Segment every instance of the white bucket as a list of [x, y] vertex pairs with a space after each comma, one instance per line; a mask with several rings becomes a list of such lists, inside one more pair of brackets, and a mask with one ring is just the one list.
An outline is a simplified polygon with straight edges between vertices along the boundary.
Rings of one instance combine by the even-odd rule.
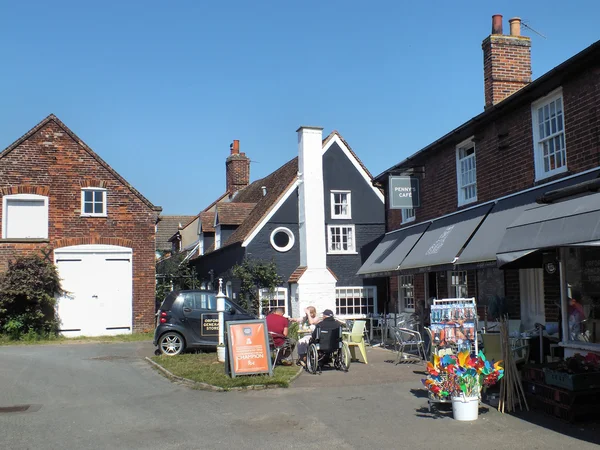
[[219, 362], [225, 362], [225, 354], [226, 348], [223, 346], [217, 346], [217, 358]]
[[459, 397], [453, 397], [452, 399], [453, 416], [455, 420], [464, 421], [470, 421], [477, 420], [478, 418], [479, 400], [478, 396], [468, 397], [461, 396]]

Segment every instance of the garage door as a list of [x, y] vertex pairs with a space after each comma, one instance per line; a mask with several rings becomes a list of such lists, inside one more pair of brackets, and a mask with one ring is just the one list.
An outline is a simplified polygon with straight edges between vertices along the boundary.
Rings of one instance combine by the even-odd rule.
[[132, 250], [125, 247], [102, 245], [82, 245], [61, 248], [54, 251], [56, 262], [63, 289], [67, 292], [58, 299], [58, 314], [61, 322], [60, 329], [64, 336], [95, 336], [130, 333], [132, 329]]

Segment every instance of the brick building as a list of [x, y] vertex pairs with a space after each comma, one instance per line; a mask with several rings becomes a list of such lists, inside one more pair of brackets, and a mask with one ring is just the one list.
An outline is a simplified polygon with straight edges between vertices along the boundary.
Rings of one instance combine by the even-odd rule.
[[[498, 308], [507, 304], [512, 319], [521, 319], [523, 328], [530, 329], [537, 323], [558, 323], [564, 295], [586, 287], [584, 295], [589, 341], [598, 342], [600, 338], [600, 291], [580, 274], [569, 272], [562, 297], [559, 272], [583, 267], [595, 257], [592, 250], [596, 240], [593, 211], [600, 208], [600, 201], [593, 195], [585, 196], [585, 217], [581, 216], [580, 200], [568, 198], [593, 191], [600, 169], [600, 40], [537, 79], [531, 82], [530, 39], [520, 35], [520, 19], [510, 19], [510, 35], [502, 34], [502, 16], [493, 16], [492, 33], [482, 43], [484, 57], [485, 107], [482, 113], [375, 177], [375, 183], [386, 191], [386, 236], [359, 272], [363, 277], [389, 275], [391, 309], [420, 312], [426, 317], [429, 298], [475, 297], [480, 305]], [[412, 209], [391, 209], [388, 182], [390, 175], [418, 178], [420, 187], [420, 205]], [[570, 229], [583, 233], [588, 235], [573, 237]]]
[[118, 174], [54, 115], [49, 116], [0, 153], [0, 194], [2, 201], [0, 216], [2, 231], [0, 242], [0, 270], [6, 270], [9, 261], [19, 255], [37, 253], [56, 263], [66, 294], [58, 300], [58, 308], [62, 333], [68, 336], [117, 334], [150, 329], [154, 326], [155, 266], [155, 227], [161, 208], [154, 206]]

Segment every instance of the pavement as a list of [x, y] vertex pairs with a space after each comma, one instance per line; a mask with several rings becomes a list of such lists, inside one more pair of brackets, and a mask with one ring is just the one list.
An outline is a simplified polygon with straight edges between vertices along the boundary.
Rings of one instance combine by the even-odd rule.
[[[148, 341], [116, 344], [91, 344], [0, 347], [0, 449], [136, 449], [285, 448], [314, 449], [325, 447], [351, 449], [396, 448], [492, 449], [508, 447], [520, 449], [598, 448], [600, 434], [594, 424], [572, 426], [547, 417], [529, 413], [525, 419], [500, 413], [489, 407], [481, 408], [479, 419], [473, 422], [459, 422], [452, 419], [450, 410], [429, 412], [420, 381], [425, 367], [421, 364], [393, 364], [394, 354], [386, 349], [368, 348], [369, 365], [353, 362], [348, 373], [326, 370], [320, 375], [302, 374], [289, 389], [221, 393], [195, 390], [170, 382], [147, 364], [143, 357], [153, 355], [153, 347]], [[2, 412], [4, 408], [17, 405], [32, 405], [24, 412]]]

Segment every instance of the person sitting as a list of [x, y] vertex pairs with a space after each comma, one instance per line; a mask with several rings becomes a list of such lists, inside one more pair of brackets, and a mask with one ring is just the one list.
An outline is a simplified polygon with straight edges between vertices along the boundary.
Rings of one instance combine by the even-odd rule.
[[297, 346], [298, 356], [297, 365], [305, 366], [306, 362], [306, 355], [312, 332], [314, 331], [315, 327], [320, 321], [320, 320], [317, 316], [316, 308], [313, 306], [308, 306], [305, 310], [305, 317], [298, 319], [292, 319], [292, 320], [301, 324], [301, 326], [306, 326], [310, 329], [311, 333], [304, 336], [297, 341]]
[[[288, 344], [290, 348], [288, 358], [291, 354], [294, 347], [293, 341], [288, 337], [289, 327], [289, 323], [288, 319], [284, 317], [284, 308], [277, 308], [267, 315], [266, 319], [267, 329], [270, 334], [272, 334], [273, 340], [275, 347], [282, 347], [287, 344]], [[282, 361], [282, 364], [290, 364], [289, 361]]]
[[[334, 318], [334, 313], [329, 309], [325, 309], [322, 314], [322, 320], [318, 323], [318, 327], [322, 330], [326, 330], [328, 331], [332, 330], [337, 329], [341, 326], [341, 323]], [[312, 338], [316, 340], [316, 328], [312, 333]]]

